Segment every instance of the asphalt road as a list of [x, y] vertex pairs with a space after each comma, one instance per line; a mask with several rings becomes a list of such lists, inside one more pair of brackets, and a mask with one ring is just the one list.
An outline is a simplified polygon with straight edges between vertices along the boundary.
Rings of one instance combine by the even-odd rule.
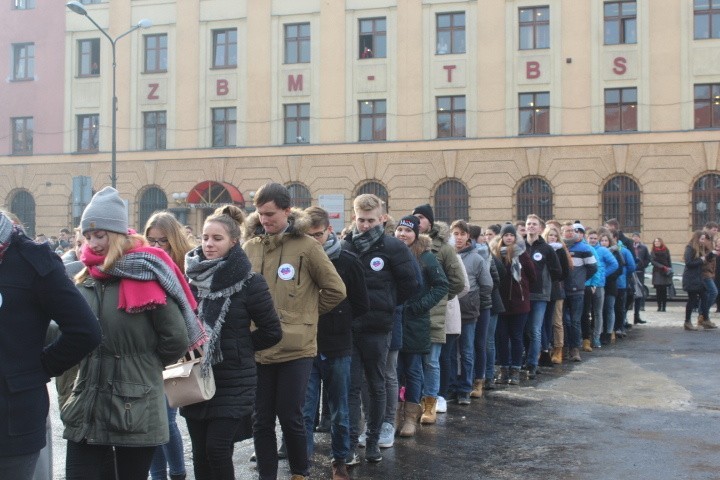
[[[657, 313], [649, 301], [643, 316], [649, 323], [632, 329], [628, 338], [583, 356], [583, 362], [547, 368], [533, 381], [524, 380], [520, 386], [491, 391], [468, 407], [449, 405], [448, 413], [440, 414], [437, 426], [422, 426], [414, 439], [398, 439], [393, 448], [383, 450], [384, 460], [378, 464], [363, 463], [351, 469], [352, 479], [390, 479], [437, 480], [465, 478], [474, 479], [618, 479], [627, 477], [641, 479], [718, 479], [720, 475], [720, 385], [718, 377], [720, 330], [685, 332], [682, 328], [684, 304], [670, 304], [666, 313]], [[329, 434], [315, 434], [317, 445], [311, 479], [330, 479], [330, 468], [324, 462], [329, 454]], [[248, 460], [253, 448], [250, 441], [236, 444], [235, 455], [237, 479], [255, 479], [258, 475]], [[55, 479], [64, 479], [64, 443], [56, 408], [53, 409]], [[193, 479], [190, 446], [181, 417], [178, 422], [185, 435], [186, 461], [189, 479]], [[287, 462], [281, 460], [279, 478], [290, 478]]]

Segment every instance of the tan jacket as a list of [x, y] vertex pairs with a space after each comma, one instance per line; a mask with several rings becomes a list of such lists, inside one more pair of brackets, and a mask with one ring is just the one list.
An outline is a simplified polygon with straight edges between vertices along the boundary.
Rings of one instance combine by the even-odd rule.
[[267, 281], [273, 301], [281, 323], [283, 338], [276, 346], [256, 353], [256, 362], [263, 364], [274, 364], [306, 357], [314, 357], [317, 353], [317, 327], [319, 315], [328, 312], [346, 297], [345, 285], [319, 243], [305, 234], [310, 222], [301, 210], [293, 209], [289, 219], [290, 225], [285, 232], [275, 235], [267, 235], [261, 227], [257, 213], [252, 214], [248, 219], [243, 248], [250, 259], [253, 271], [262, 274]]

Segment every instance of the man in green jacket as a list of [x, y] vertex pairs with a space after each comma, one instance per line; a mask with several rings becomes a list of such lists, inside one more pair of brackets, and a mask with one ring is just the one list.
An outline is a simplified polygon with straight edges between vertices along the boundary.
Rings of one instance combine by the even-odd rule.
[[420, 233], [429, 235], [431, 242], [431, 251], [436, 257], [448, 280], [449, 286], [448, 295], [430, 310], [431, 324], [431, 352], [425, 355], [423, 360], [424, 376], [423, 395], [422, 402], [424, 410], [421, 419], [422, 424], [434, 424], [436, 420], [436, 412], [440, 382], [440, 370], [439, 359], [442, 347], [445, 342], [445, 321], [447, 301], [452, 298], [463, 290], [465, 283], [462, 267], [454, 248], [446, 242], [447, 225], [441, 222], [435, 223], [433, 209], [428, 203], [414, 208], [413, 213], [420, 221]]

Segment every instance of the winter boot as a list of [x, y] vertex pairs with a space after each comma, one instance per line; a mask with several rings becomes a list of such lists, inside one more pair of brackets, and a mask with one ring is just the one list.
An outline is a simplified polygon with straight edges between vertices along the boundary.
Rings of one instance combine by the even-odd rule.
[[519, 385], [520, 383], [520, 368], [515, 367], [511, 367], [509, 373], [509, 377], [508, 384], [511, 385]]
[[405, 402], [400, 402], [399, 400], [397, 407], [395, 420], [394, 424], [395, 428], [395, 433], [398, 433], [402, 427], [405, 420]]
[[547, 367], [552, 365], [551, 357], [550, 352], [549, 350], [543, 350], [540, 355], [538, 363], [538, 365]]
[[709, 318], [705, 318], [703, 315], [699, 315], [698, 318], [697, 327], [700, 328], [710, 329], [717, 328], [717, 327]]
[[404, 407], [404, 420], [399, 435], [401, 437], [411, 437], [415, 435], [418, 423], [423, 412], [421, 405], [409, 402], [405, 402]]
[[583, 339], [582, 346], [582, 350], [585, 352], [592, 352], [593, 350], [590, 339]]
[[332, 480], [350, 480], [350, 478], [344, 461], [333, 461], [332, 466]]
[[692, 324], [691, 320], [686, 320], [684, 324], [684, 329], [690, 331], [697, 331], [698, 329], [697, 327]]
[[582, 361], [578, 348], [572, 348], [569, 355], [571, 360], [575, 362], [579, 362]]
[[473, 387], [471, 393], [470, 391], [470, 396], [473, 398], [480, 398], [482, 397], [483, 387], [483, 380], [481, 379], [475, 379], [473, 383]]
[[554, 347], [552, 351], [551, 360], [553, 364], [562, 364], [563, 356], [562, 351], [562, 347]]
[[436, 414], [437, 398], [431, 397], [424, 397], [423, 412], [420, 421], [423, 424], [436, 424]]
[[500, 367], [499, 371], [499, 375], [496, 381], [497, 384], [507, 384], [509, 379], [509, 371], [508, 367]]

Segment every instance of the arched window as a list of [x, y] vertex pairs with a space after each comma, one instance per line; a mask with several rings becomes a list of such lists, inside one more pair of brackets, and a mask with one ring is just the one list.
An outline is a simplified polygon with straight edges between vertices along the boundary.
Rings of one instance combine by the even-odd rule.
[[36, 233], [35, 231], [36, 221], [36, 205], [33, 197], [31, 193], [25, 190], [18, 190], [12, 198], [10, 205], [10, 211], [18, 217], [24, 226], [26, 233], [30, 238], [34, 238]]
[[692, 222], [693, 230], [702, 229], [707, 222], [711, 221], [720, 223], [720, 174], [706, 174], [698, 179], [693, 186], [692, 195]]
[[553, 219], [553, 195], [551, 187], [543, 178], [533, 177], [522, 182], [517, 192], [517, 220], [524, 220], [530, 214], [534, 214], [545, 220]]
[[619, 221], [621, 229], [625, 232], [641, 232], [641, 213], [640, 209], [641, 201], [640, 190], [636, 182], [628, 176], [624, 175], [617, 175], [608, 180], [603, 188], [602, 195], [602, 214], [604, 222], [614, 217]]
[[290, 194], [292, 206], [302, 209], [310, 207], [312, 202], [312, 198], [309, 189], [301, 183], [291, 183], [286, 186]]
[[435, 219], [449, 223], [457, 219], [469, 220], [469, 194], [467, 189], [461, 181], [453, 179], [449, 179], [440, 184], [435, 190], [434, 201], [434, 215]]
[[147, 221], [152, 214], [158, 211], [166, 210], [168, 206], [167, 197], [165, 193], [160, 187], [150, 186], [145, 189], [142, 194], [138, 203], [137, 231], [143, 233], [144, 227]]
[[360, 186], [357, 190], [356, 195], [367, 194], [373, 194], [380, 198], [385, 204], [386, 212], [389, 212], [389, 208], [388, 195], [387, 189], [380, 183], [376, 181], [368, 181]]

